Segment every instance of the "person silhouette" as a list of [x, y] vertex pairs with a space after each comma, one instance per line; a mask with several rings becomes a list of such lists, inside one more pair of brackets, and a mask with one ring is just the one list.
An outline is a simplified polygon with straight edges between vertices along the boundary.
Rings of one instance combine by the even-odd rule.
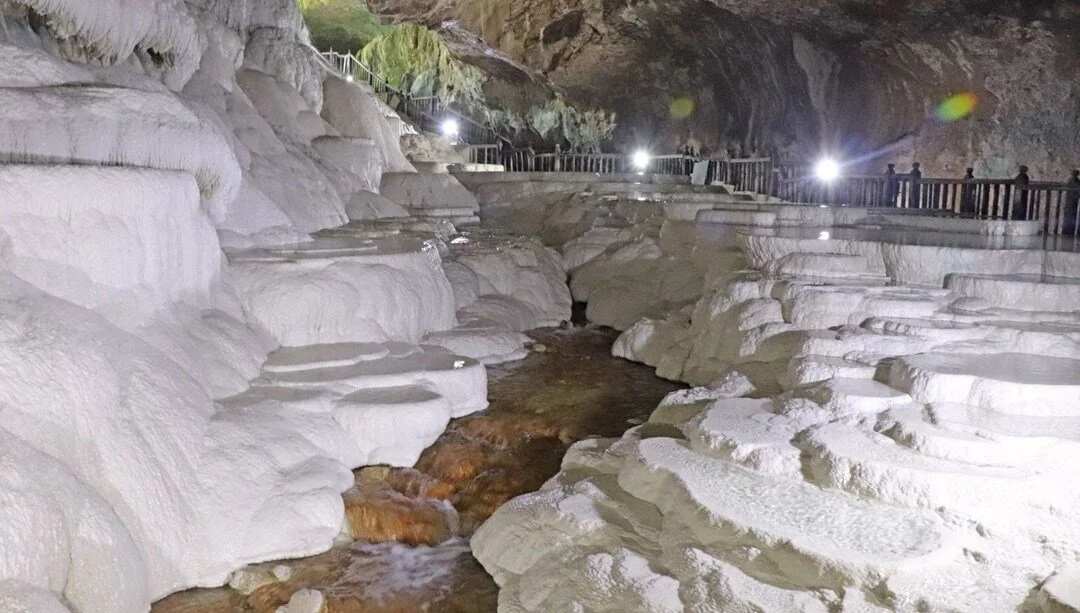
[[1071, 177], [1068, 183], [1068, 190], [1065, 197], [1065, 209], [1063, 212], [1063, 224], [1061, 229], [1061, 233], [1074, 235], [1080, 232], [1080, 222], [1080, 170], [1073, 170]]

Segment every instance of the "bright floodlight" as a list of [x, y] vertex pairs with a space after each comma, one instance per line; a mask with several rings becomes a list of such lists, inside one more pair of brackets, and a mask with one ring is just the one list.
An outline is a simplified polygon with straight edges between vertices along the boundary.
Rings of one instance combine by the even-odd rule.
[[347, 74], [346, 79], [348, 82], [352, 82], [354, 81], [354, 77], [352, 75], [348, 75]]
[[826, 182], [831, 182], [839, 178], [841, 170], [839, 165], [835, 160], [828, 158], [824, 158], [817, 163], [814, 172], [815, 176], [820, 180]]
[[635, 168], [642, 171], [647, 168], [650, 162], [650, 156], [647, 151], [639, 150], [632, 155], [632, 163]]
[[455, 138], [459, 133], [459, 127], [457, 122], [452, 119], [447, 119], [442, 123], [441, 130], [443, 135], [449, 138]]

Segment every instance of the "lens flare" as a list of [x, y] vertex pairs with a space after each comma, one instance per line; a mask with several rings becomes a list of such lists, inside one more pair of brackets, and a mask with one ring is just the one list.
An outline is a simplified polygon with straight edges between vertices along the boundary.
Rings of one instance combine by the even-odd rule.
[[695, 101], [689, 97], [680, 97], [673, 100], [669, 103], [669, 111], [673, 119], [685, 119], [689, 117], [694, 113], [696, 105]]
[[814, 169], [814, 173], [817, 178], [824, 182], [832, 182], [839, 178], [841, 173], [841, 167], [836, 161], [830, 158], [822, 158], [816, 165]]
[[939, 120], [947, 122], [953, 122], [969, 117], [978, 105], [978, 99], [973, 93], [962, 93], [952, 96], [939, 105], [936, 111], [936, 115]]

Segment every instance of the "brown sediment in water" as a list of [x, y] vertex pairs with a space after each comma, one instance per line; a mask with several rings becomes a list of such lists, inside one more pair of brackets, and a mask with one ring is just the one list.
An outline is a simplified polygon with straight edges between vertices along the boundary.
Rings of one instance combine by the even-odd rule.
[[568, 445], [585, 438], [618, 436], [650, 414], [662, 397], [679, 386], [656, 378], [649, 368], [609, 356], [615, 332], [596, 328], [533, 331], [529, 334], [549, 349], [522, 362], [489, 368], [489, 410], [453, 421], [436, 443], [422, 454], [414, 469], [372, 467], [356, 470], [356, 486], [344, 495], [350, 532], [358, 541], [310, 558], [255, 566], [265, 572], [283, 564], [292, 570], [286, 580], [275, 580], [246, 595], [230, 588], [190, 590], [155, 603], [152, 613], [213, 613], [236, 612], [272, 613], [300, 589], [317, 589], [326, 596], [328, 613], [388, 613], [426, 611], [445, 613], [487, 612], [496, 610], [497, 587], [468, 551], [467, 538], [500, 506], [515, 496], [536, 490], [557, 471]]
[[399, 542], [411, 545], [437, 545], [460, 533], [457, 513], [443, 497], [433, 497], [425, 492], [411, 495], [397, 491], [387, 480], [391, 471], [383, 466], [356, 471], [356, 486], [343, 495], [349, 532], [353, 539], [372, 543]]

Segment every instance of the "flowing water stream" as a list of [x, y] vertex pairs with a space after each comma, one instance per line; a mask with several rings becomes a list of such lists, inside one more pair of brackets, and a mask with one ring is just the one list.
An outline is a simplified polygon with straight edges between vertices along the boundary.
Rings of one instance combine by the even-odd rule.
[[617, 334], [613, 330], [591, 327], [531, 331], [530, 335], [539, 343], [524, 361], [489, 368], [489, 409], [454, 421], [412, 469], [364, 468], [356, 471], [356, 486], [344, 495], [351, 534], [356, 538], [316, 557], [252, 566], [242, 589], [189, 590], [156, 602], [151, 613], [274, 612], [300, 589], [318, 590], [326, 599], [326, 613], [495, 612], [498, 587], [469, 552], [468, 539], [478, 525], [510, 498], [535, 490], [558, 471], [564, 451], [573, 442], [591, 437], [614, 437], [646, 419], [664, 395], [680, 386], [657, 378], [649, 367], [612, 357], [609, 350]]

